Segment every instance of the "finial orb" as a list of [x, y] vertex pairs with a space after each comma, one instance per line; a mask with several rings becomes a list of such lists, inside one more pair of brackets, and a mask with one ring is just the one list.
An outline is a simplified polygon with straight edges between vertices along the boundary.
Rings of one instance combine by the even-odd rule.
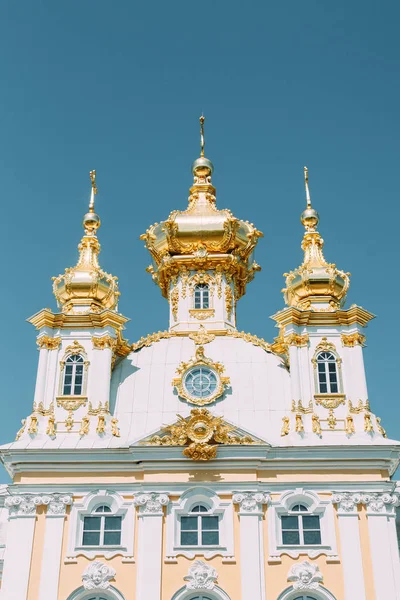
[[198, 157], [193, 163], [192, 168], [192, 172], [194, 176], [198, 176], [203, 177], [211, 176], [214, 170], [214, 166], [210, 160], [204, 157]]
[[100, 218], [96, 213], [92, 212], [89, 212], [84, 215], [83, 222], [83, 226], [86, 232], [91, 233], [96, 233], [97, 229], [99, 228], [101, 223]]
[[302, 212], [301, 217], [301, 223], [308, 229], [315, 229], [317, 226], [319, 222], [319, 217], [318, 213], [315, 209], [311, 208], [308, 208]]

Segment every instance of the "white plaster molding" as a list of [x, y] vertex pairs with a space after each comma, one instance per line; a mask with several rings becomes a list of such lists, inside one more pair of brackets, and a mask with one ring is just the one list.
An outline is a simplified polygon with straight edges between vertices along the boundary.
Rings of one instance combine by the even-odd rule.
[[[193, 597], [193, 590], [189, 590], [185, 585], [177, 591], [173, 596], [171, 600], [191, 600]], [[229, 596], [219, 586], [215, 585], [212, 591], [212, 600], [230, 600]]]
[[36, 514], [36, 507], [43, 505], [47, 506], [47, 512], [49, 516], [54, 515], [65, 515], [65, 507], [72, 504], [72, 495], [69, 494], [53, 493], [51, 494], [36, 495], [32, 494], [12, 495], [5, 498], [5, 506], [9, 509], [10, 517], [33, 516]]
[[[135, 526], [134, 511], [134, 502], [133, 498], [127, 499], [114, 490], [101, 490], [97, 489], [85, 495], [81, 501], [75, 501], [72, 507], [69, 523], [69, 537], [68, 541], [67, 554], [64, 560], [65, 563], [76, 563], [78, 556], [83, 556], [90, 559], [100, 556], [110, 559], [118, 555], [123, 557], [122, 562], [134, 562], [134, 530]], [[90, 547], [81, 545], [84, 517], [92, 514], [96, 507], [104, 504], [109, 506], [111, 510], [110, 516], [122, 516], [121, 545], [113, 547]]]
[[92, 590], [99, 589], [104, 590], [110, 588], [110, 580], [114, 578], [116, 574], [115, 569], [99, 561], [95, 561], [86, 567], [82, 575], [82, 583], [85, 590]]
[[200, 560], [196, 560], [193, 565], [189, 568], [188, 575], [184, 577], [184, 580], [188, 582], [185, 587], [189, 590], [213, 590], [218, 578], [218, 574], [215, 568], [214, 568]]
[[[320, 585], [317, 590], [313, 590], [313, 598], [315, 595], [315, 600], [337, 600], [326, 588]], [[284, 590], [279, 596], [277, 600], [296, 600], [297, 597], [298, 599], [299, 591], [295, 589], [294, 590], [294, 586], [290, 586], [290, 587]]]
[[240, 508], [240, 514], [257, 514], [262, 513], [262, 506], [269, 503], [270, 497], [269, 495], [263, 492], [246, 492], [244, 493], [240, 492], [238, 493], [234, 493], [233, 498], [233, 504], [239, 504]]
[[[272, 500], [267, 513], [269, 532], [268, 540], [269, 550], [268, 563], [281, 563], [283, 554], [295, 559], [304, 554], [313, 559], [321, 555], [327, 556], [327, 562], [334, 563], [339, 562], [337, 546], [333, 504], [330, 499], [321, 499], [315, 491], [298, 488], [282, 492], [278, 500]], [[320, 517], [321, 544], [309, 546], [283, 545], [282, 539], [281, 516], [290, 515], [292, 506], [300, 503], [308, 507], [309, 513]]]
[[[185, 556], [188, 560], [200, 555], [208, 559], [221, 555], [223, 562], [234, 562], [233, 509], [231, 500], [222, 500], [214, 489], [199, 486], [190, 488], [183, 493], [178, 500], [173, 501], [168, 505], [167, 512], [166, 541], [166, 553], [165, 562], [172, 563], [177, 562], [177, 556]], [[209, 514], [219, 518], [219, 542], [218, 546], [204, 548], [196, 546], [182, 546], [180, 542], [180, 527], [181, 517], [188, 515], [196, 504], [202, 504], [209, 509]]]
[[323, 580], [323, 576], [319, 569], [318, 565], [310, 563], [309, 561], [305, 561], [294, 565], [290, 568], [287, 579], [289, 582], [293, 582], [293, 589], [298, 590], [317, 590], [320, 586], [320, 584]]
[[163, 514], [163, 506], [167, 506], [169, 502], [169, 498], [168, 494], [162, 493], [163, 494], [156, 493], [150, 492], [152, 493], [143, 493], [136, 495], [134, 501], [135, 505], [139, 507], [139, 515], [141, 516]]
[[372, 493], [370, 494], [362, 494], [361, 501], [366, 507], [369, 514], [381, 515], [394, 514], [395, 513], [394, 509], [400, 505], [400, 494], [380, 493]]
[[[67, 600], [90, 600], [93, 596], [93, 592], [91, 593], [82, 586], [81, 586], [73, 592], [68, 596]], [[115, 587], [111, 586], [107, 590], [107, 600], [125, 600], [125, 598]]]
[[332, 502], [337, 505], [337, 512], [340, 514], [348, 514], [357, 513], [357, 506], [362, 503], [362, 493], [340, 492], [342, 493], [334, 493], [332, 497]]

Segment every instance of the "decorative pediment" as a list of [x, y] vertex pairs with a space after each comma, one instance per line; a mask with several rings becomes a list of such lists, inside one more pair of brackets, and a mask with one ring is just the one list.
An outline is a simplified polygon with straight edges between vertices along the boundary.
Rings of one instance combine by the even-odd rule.
[[184, 446], [183, 455], [194, 460], [208, 460], [216, 458], [218, 445], [239, 445], [266, 444], [264, 442], [218, 417], [214, 416], [211, 412], [204, 408], [193, 408], [188, 418], [177, 415], [178, 419], [174, 424], [166, 426], [156, 433], [141, 441], [140, 444], [147, 446]]

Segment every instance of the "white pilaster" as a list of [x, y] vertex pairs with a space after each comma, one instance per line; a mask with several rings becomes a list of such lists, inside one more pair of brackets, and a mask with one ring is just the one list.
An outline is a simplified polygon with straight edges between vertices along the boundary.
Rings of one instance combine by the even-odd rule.
[[70, 495], [51, 494], [47, 496], [42, 497], [43, 503], [47, 505], [44, 545], [42, 561], [39, 596], [39, 600], [48, 600], [52, 598], [56, 599], [58, 595], [58, 590], [61, 561], [61, 556], [66, 506], [72, 504], [72, 499]]
[[50, 350], [48, 355], [47, 368], [47, 372], [45, 376], [45, 383], [46, 385], [44, 395], [44, 405], [48, 408], [58, 394], [56, 386], [57, 381], [60, 376], [59, 351], [57, 350]]
[[340, 538], [341, 556], [343, 569], [344, 583], [344, 600], [365, 600], [366, 596], [362, 558], [362, 554], [359, 530], [359, 517], [357, 509], [357, 504], [361, 503], [361, 494], [340, 493], [333, 496], [333, 502], [337, 504], [337, 512]]
[[49, 350], [44, 346], [39, 349], [39, 356], [36, 383], [35, 389], [34, 402], [38, 404], [45, 401], [45, 392], [47, 377], [47, 369]]
[[[109, 345], [106, 345], [101, 349], [94, 348], [93, 350], [90, 368], [91, 370], [89, 380], [88, 396], [95, 408], [100, 402], [103, 406], [107, 402], [109, 402], [110, 396], [111, 370], [112, 357], [113, 353]], [[110, 336], [107, 336], [107, 340], [111, 343]]]
[[262, 522], [263, 514], [262, 506], [268, 502], [269, 498], [267, 494], [260, 492], [247, 492], [245, 493], [235, 493], [233, 497], [233, 502], [239, 504], [240, 532], [240, 548], [242, 600], [265, 600], [266, 587], [265, 582], [264, 555]]
[[290, 379], [292, 399], [297, 403], [298, 401], [303, 399], [301, 393], [300, 376], [298, 348], [294, 345], [290, 345], [289, 348], [290, 370]]
[[4, 561], [4, 570], [0, 595], [1, 600], [26, 600], [27, 597], [36, 517], [36, 510], [37, 502], [35, 497], [26, 495], [10, 496], [5, 499], [5, 505], [10, 511], [6, 550]]
[[400, 563], [396, 540], [394, 536], [395, 532], [395, 506], [399, 505], [399, 497], [397, 494], [381, 493], [383, 494], [364, 494], [361, 501], [367, 506], [367, 513], [371, 555], [375, 592], [375, 600], [400, 600], [400, 587], [399, 583]]
[[363, 355], [363, 350], [361, 345], [357, 344], [354, 347], [348, 348], [347, 356], [351, 357], [351, 366], [352, 386], [354, 397], [354, 401], [362, 400], [364, 403], [368, 398], [368, 394], [365, 370]]
[[160, 600], [161, 594], [162, 541], [163, 506], [167, 505], [169, 501], [168, 494], [148, 493], [143, 493], [135, 496], [135, 503], [139, 508], [137, 576], [136, 600]]

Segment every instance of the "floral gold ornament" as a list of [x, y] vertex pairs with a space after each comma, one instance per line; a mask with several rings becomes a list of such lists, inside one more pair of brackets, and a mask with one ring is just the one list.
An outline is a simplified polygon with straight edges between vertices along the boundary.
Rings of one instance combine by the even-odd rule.
[[306, 208], [301, 216], [301, 221], [306, 230], [302, 242], [302, 248], [304, 252], [303, 264], [291, 272], [283, 274], [286, 278], [286, 286], [283, 291], [285, 301], [288, 306], [306, 310], [311, 307], [315, 311], [323, 310], [334, 311], [341, 308], [344, 303], [350, 282], [349, 274], [337, 269], [335, 264], [326, 262], [323, 253], [324, 242], [316, 228], [319, 221], [319, 216], [316, 210], [312, 208], [308, 180], [308, 169], [304, 166], [304, 175], [306, 195]]
[[86, 404], [87, 400], [86, 396], [65, 396], [56, 398], [58, 407], [61, 407], [68, 411], [74, 411]]
[[345, 347], [353, 347], [357, 345], [364, 346], [365, 346], [366, 336], [358, 332], [356, 332], [352, 334], [343, 334], [341, 335], [342, 345]]
[[225, 289], [225, 305], [226, 309], [227, 317], [230, 321], [231, 317], [233, 308], [233, 293], [231, 288], [228, 284]]
[[84, 416], [82, 419], [81, 423], [81, 427], [79, 431], [79, 435], [81, 436], [88, 435], [89, 433], [90, 424], [90, 420], [88, 416]]
[[117, 346], [117, 340], [109, 335], [105, 335], [107, 336], [98, 337], [96, 336], [92, 336], [92, 341], [93, 347], [94, 349], [103, 350], [107, 348], [111, 349], [114, 352]]
[[206, 408], [195, 408], [191, 410], [190, 416], [186, 419], [178, 414], [178, 421], [174, 424], [163, 428], [163, 435], [152, 436], [145, 444], [152, 446], [187, 446], [183, 452], [184, 455], [194, 460], [204, 461], [216, 458], [218, 445], [247, 445], [256, 443], [252, 437], [247, 435], [243, 436], [234, 433], [235, 428], [222, 420], [222, 417], [214, 417]]
[[330, 342], [329, 343], [326, 336], [322, 337], [321, 342], [317, 345], [315, 349], [315, 353], [318, 353], [322, 351], [330, 351], [335, 353], [336, 352], [336, 348], [334, 344]]
[[315, 394], [314, 397], [316, 404], [320, 405], [327, 409], [335, 409], [342, 404], [345, 404], [345, 394]]
[[65, 421], [65, 425], [68, 432], [70, 432], [72, 429], [74, 425], [74, 422], [72, 410], [70, 410]]
[[109, 412], [109, 402], [107, 401], [103, 404], [100, 402], [97, 408], [93, 408], [92, 404], [93, 403], [89, 402], [88, 407], [88, 415], [93, 416], [108, 414]]
[[116, 437], [120, 437], [120, 431], [118, 425], [118, 419], [114, 417], [112, 418], [111, 419], [111, 431], [112, 435]]
[[304, 428], [302, 416], [301, 414], [296, 414], [295, 417], [295, 430], [297, 433], [301, 433], [304, 432]]
[[335, 416], [332, 407], [330, 410], [329, 408], [328, 423], [329, 429], [333, 430], [335, 429], [337, 424], [337, 420]]
[[293, 333], [284, 337], [284, 340], [286, 344], [290, 346], [303, 347], [307, 347], [309, 342], [309, 335], [307, 334], [301, 335]]
[[364, 404], [361, 399], [358, 402], [357, 406], [353, 406], [353, 405], [350, 399], [348, 402], [349, 410], [349, 412], [355, 414], [359, 414], [366, 411], [369, 412], [370, 410], [370, 404], [368, 399], [367, 399]]
[[99, 434], [101, 434], [105, 433], [105, 416], [102, 414], [101, 413], [98, 417], [98, 423], [96, 428], [96, 432]]
[[153, 333], [141, 338], [135, 343], [131, 345], [131, 351], [135, 352], [143, 347], [148, 347], [155, 343], [160, 341], [164, 339], [169, 339], [177, 336], [177, 332], [167, 331], [160, 331]]
[[348, 415], [346, 418], [345, 425], [345, 431], [347, 435], [350, 435], [355, 433], [354, 419], [352, 415]]
[[312, 400], [309, 401], [308, 407], [304, 407], [301, 400], [300, 400], [296, 403], [293, 399], [292, 404], [292, 412], [297, 412], [303, 414], [309, 414], [313, 413], [313, 409], [314, 411]]
[[28, 430], [28, 433], [32, 435], [37, 433], [38, 431], [38, 420], [37, 416], [33, 415], [30, 418], [30, 422]]
[[198, 320], [205, 320], [215, 316], [215, 310], [211, 308], [207, 309], [189, 309], [189, 312], [190, 316]]
[[174, 321], [177, 321], [178, 311], [179, 295], [179, 291], [176, 285], [171, 292], [170, 294], [170, 298], [171, 308], [174, 319]]
[[285, 416], [282, 419], [281, 437], [283, 437], [289, 434], [290, 430], [290, 422], [289, 417]]
[[243, 331], [231, 330], [227, 330], [226, 335], [233, 337], [242, 339], [245, 341], [261, 348], [270, 353], [272, 350], [271, 344], [270, 344], [263, 339], [258, 337], [257, 336]]
[[368, 433], [370, 433], [374, 431], [373, 426], [371, 419], [371, 414], [368, 412], [367, 411], [364, 415], [364, 431]]
[[54, 437], [56, 434], [56, 428], [55, 419], [54, 415], [50, 415], [48, 419], [47, 427], [46, 430], [46, 434], [50, 436], [50, 437]]
[[196, 345], [203, 345], [209, 343], [215, 339], [215, 334], [213, 334], [207, 331], [203, 325], [200, 325], [199, 329], [195, 332], [190, 334], [188, 337], [192, 340], [193, 340]]
[[376, 420], [377, 428], [380, 434], [385, 438], [387, 438], [387, 435], [385, 430], [381, 424], [381, 419], [380, 417], [376, 417]]
[[175, 386], [180, 397], [191, 403], [201, 406], [211, 403], [223, 394], [226, 388], [230, 383], [229, 377], [223, 376], [225, 369], [223, 365], [205, 356], [203, 346], [198, 346], [194, 356], [187, 362], [182, 362], [177, 369], [177, 377], [173, 379], [172, 385]]
[[320, 420], [317, 414], [314, 413], [312, 416], [312, 431], [317, 435], [321, 435], [321, 429]]
[[45, 349], [49, 350], [53, 350], [58, 349], [61, 343], [61, 337], [51, 337], [45, 335], [41, 336], [37, 339], [38, 350]]

